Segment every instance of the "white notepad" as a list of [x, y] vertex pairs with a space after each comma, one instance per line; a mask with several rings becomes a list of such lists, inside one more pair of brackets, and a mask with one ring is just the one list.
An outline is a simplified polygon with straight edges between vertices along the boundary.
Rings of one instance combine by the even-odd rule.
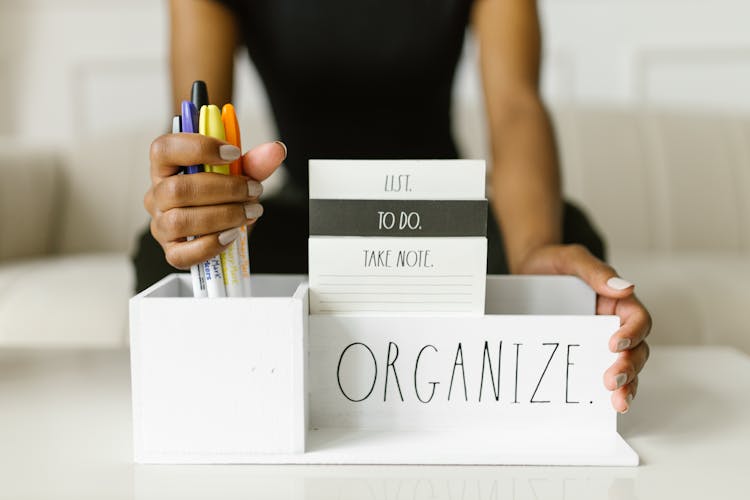
[[310, 160], [310, 228], [309, 251], [310, 307], [313, 314], [361, 313], [376, 314], [484, 314], [487, 248], [486, 234], [485, 163], [480, 160]]

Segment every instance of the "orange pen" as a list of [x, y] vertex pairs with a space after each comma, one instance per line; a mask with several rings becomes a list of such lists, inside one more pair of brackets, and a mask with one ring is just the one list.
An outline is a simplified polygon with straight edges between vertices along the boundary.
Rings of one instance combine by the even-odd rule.
[[[228, 103], [223, 106], [221, 116], [224, 127], [226, 142], [236, 146], [241, 149], [241, 139], [239, 126], [235, 110], [232, 104]], [[244, 227], [237, 241], [239, 246], [241, 278], [244, 296], [251, 296], [249, 260], [249, 250], [246, 226]], [[230, 175], [240, 176], [243, 172], [242, 165], [242, 157], [230, 163], [229, 167]]]
[[[232, 104], [226, 104], [223, 106], [221, 116], [225, 131], [226, 142], [236, 146], [241, 149], [241, 140], [239, 126], [234, 107]], [[241, 157], [230, 164], [230, 175], [242, 175]]]

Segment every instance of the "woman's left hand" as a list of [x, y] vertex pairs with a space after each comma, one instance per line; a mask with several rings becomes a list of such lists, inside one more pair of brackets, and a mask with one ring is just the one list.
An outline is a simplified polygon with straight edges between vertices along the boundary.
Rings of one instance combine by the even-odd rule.
[[635, 296], [633, 284], [619, 277], [614, 269], [594, 256], [582, 245], [548, 245], [539, 248], [529, 253], [515, 272], [521, 274], [561, 274], [578, 276], [597, 292], [596, 314], [618, 315], [620, 319], [620, 327], [609, 340], [610, 351], [619, 353], [616, 361], [604, 374], [604, 386], [613, 392], [611, 398], [612, 404], [616, 411], [623, 413], [627, 412], [638, 388], [638, 376], [649, 356], [649, 347], [645, 340], [651, 330], [652, 322], [650, 314]]

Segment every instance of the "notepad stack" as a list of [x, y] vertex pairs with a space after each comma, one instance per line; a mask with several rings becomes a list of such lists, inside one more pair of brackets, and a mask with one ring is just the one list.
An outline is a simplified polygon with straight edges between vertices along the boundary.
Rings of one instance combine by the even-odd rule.
[[479, 160], [310, 160], [310, 228], [309, 251], [310, 301], [311, 313], [433, 314], [484, 314], [487, 242], [486, 237], [487, 201], [485, 197], [485, 163]]

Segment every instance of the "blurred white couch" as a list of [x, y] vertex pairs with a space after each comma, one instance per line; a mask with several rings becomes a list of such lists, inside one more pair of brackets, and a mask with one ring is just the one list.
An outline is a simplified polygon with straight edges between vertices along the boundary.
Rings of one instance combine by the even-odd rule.
[[[607, 109], [564, 109], [554, 111], [562, 157], [567, 196], [586, 208], [608, 241], [610, 258], [622, 276], [636, 283], [638, 292], [653, 314], [656, 325], [651, 339], [654, 344], [729, 344], [750, 352], [750, 328], [744, 318], [745, 307], [750, 306], [750, 118], [741, 116]], [[148, 221], [141, 201], [148, 182], [148, 146], [154, 133], [127, 136], [91, 138], [67, 151], [40, 150], [33, 145], [0, 140], [0, 346], [118, 346], [127, 343], [127, 301], [135, 285], [129, 258], [138, 232]]]

